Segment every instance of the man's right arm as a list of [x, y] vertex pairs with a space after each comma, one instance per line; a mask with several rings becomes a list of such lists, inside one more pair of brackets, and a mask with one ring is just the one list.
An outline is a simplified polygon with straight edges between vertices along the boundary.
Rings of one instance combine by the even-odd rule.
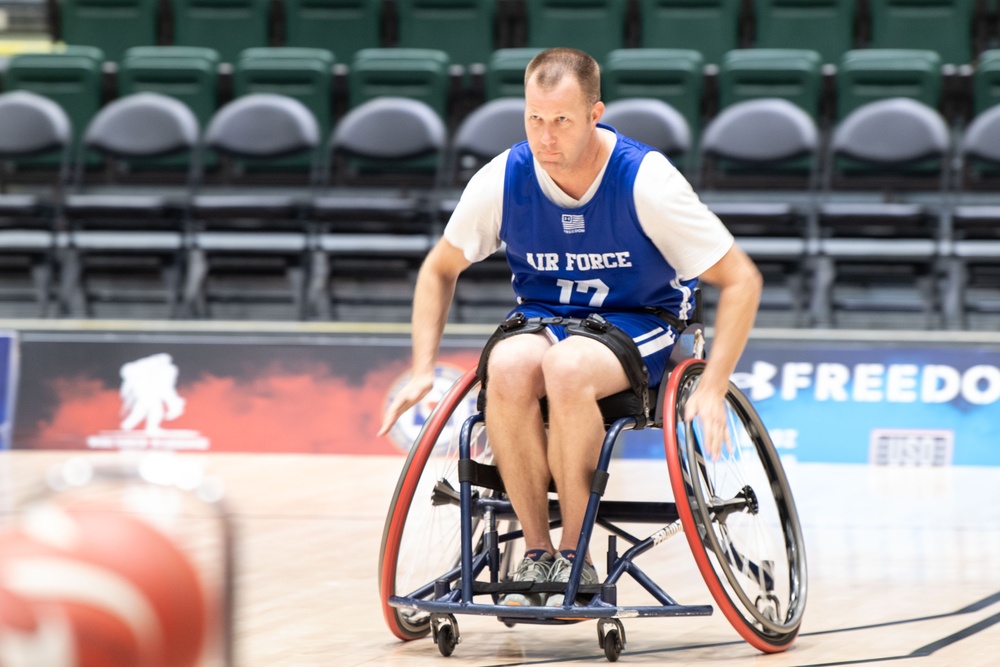
[[412, 326], [413, 364], [410, 381], [396, 395], [393, 401], [387, 409], [378, 436], [385, 435], [400, 416], [424, 397], [433, 386], [436, 358], [453, 297], [458, 277], [471, 263], [458, 248], [442, 237], [427, 256], [418, 274], [413, 303]]

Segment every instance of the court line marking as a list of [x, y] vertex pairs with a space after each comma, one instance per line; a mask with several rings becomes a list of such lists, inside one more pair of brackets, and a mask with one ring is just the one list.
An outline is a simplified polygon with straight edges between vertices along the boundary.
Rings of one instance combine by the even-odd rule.
[[[893, 661], [924, 658], [932, 655], [942, 649], [957, 643], [993, 626], [1000, 623], [1000, 612], [958, 631], [920, 647], [906, 654], [817, 663], [802, 663], [796, 667], [831, 667], [868, 664], [886, 661]], [[832, 630], [817, 631], [801, 634], [800, 637], [812, 637], [822, 635], [844, 633], [948, 618], [976, 612], [1000, 602], [1000, 591], [988, 596], [954, 611], [946, 613]], [[707, 644], [688, 645], [636, 651], [626, 651], [622, 655], [648, 655], [713, 648], [746, 644], [742, 641], [732, 641]], [[595, 653], [582, 656], [567, 657], [518, 662], [499, 663], [485, 667], [519, 667], [535, 665], [558, 664], [581, 660], [592, 660], [598, 651], [595, 645]]]

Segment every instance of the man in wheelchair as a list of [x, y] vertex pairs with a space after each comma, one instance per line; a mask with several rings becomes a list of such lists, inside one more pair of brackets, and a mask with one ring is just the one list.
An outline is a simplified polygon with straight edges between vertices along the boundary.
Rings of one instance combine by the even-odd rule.
[[[726, 436], [724, 401], [728, 383], [752, 327], [761, 291], [761, 275], [716, 216], [701, 202], [687, 181], [664, 155], [599, 123], [603, 110], [598, 63], [581, 51], [561, 48], [540, 52], [525, 69], [526, 140], [496, 157], [470, 180], [444, 233], [421, 267], [414, 296], [412, 377], [388, 408], [379, 434], [385, 434], [403, 412], [418, 402], [432, 388], [436, 356], [460, 272], [505, 246], [518, 306], [485, 346], [479, 374], [485, 396], [487, 434], [504, 483], [523, 530], [526, 553], [514, 580], [567, 582], [574, 558], [586, 558], [581, 585], [599, 582], [589, 556], [576, 551], [604, 433], [599, 399], [631, 389], [643, 400], [660, 381], [680, 329], [694, 310], [694, 288], [699, 277], [720, 288], [711, 359], [686, 407], [685, 420], [700, 418], [708, 452], [718, 456]], [[563, 606], [563, 594], [508, 593], [501, 604]], [[548, 491], [553, 480], [558, 494], [563, 525], [557, 549], [549, 530]]]

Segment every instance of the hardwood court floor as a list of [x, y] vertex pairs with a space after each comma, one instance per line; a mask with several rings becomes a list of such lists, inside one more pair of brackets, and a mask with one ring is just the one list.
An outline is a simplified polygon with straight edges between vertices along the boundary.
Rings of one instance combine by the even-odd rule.
[[[806, 534], [810, 576], [807, 610], [799, 639], [789, 652], [765, 657], [740, 639], [718, 612], [710, 617], [625, 620], [628, 644], [619, 664], [765, 666], [874, 665], [975, 667], [1000, 664], [1000, 468], [891, 469], [791, 462], [787, 467]], [[232, 519], [238, 534], [236, 649], [239, 667], [391, 665], [522, 665], [605, 664], [593, 623], [554, 627], [522, 625], [509, 630], [492, 618], [459, 616], [463, 640], [451, 658], [443, 658], [429, 639], [402, 644], [386, 630], [380, 611], [376, 580], [378, 554], [385, 513], [402, 461], [401, 457], [236, 455], [184, 455], [224, 482]], [[675, 599], [688, 604], [712, 603], [682, 537], [676, 537], [639, 562]], [[73, 455], [55, 452], [0, 452], [0, 511], [8, 516], [39, 483], [47, 469]], [[608, 497], [670, 499], [664, 462], [615, 461]], [[603, 543], [595, 540], [594, 556], [602, 575]]]

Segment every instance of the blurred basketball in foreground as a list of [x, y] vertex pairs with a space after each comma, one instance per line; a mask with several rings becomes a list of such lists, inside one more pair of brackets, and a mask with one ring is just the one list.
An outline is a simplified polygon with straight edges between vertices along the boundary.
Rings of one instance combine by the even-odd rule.
[[28, 510], [17, 524], [0, 534], [0, 667], [193, 667], [200, 660], [207, 637], [210, 613], [200, 576], [184, 552], [163, 532], [138, 516], [104, 506], [65, 506], [50, 503]]

